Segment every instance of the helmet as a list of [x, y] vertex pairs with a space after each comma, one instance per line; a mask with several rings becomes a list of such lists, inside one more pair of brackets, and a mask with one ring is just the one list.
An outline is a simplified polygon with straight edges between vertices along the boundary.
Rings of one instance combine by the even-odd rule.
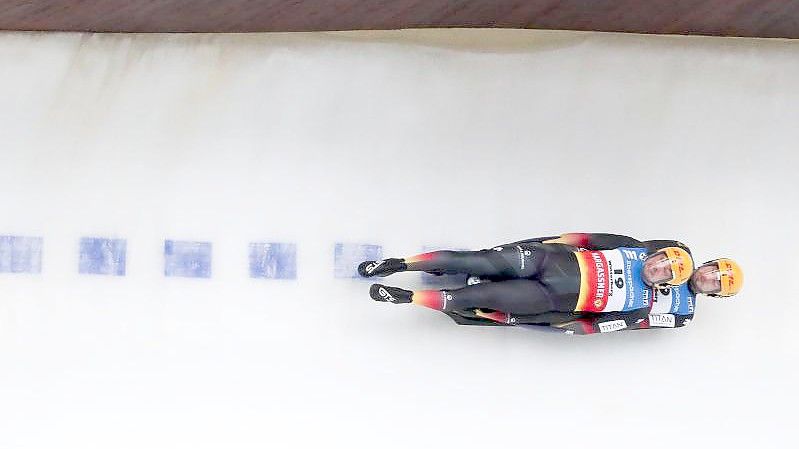
[[670, 270], [671, 276], [664, 279], [657, 279], [657, 285], [673, 286], [677, 286], [682, 284], [688, 280], [693, 272], [693, 260], [691, 256], [685, 249], [678, 247], [666, 247], [648, 255], [646, 259], [651, 259], [655, 257], [659, 254], [665, 256], [661, 262], [658, 262], [658, 265], [667, 265]]
[[741, 267], [734, 260], [727, 258], [719, 258], [705, 263], [700, 267], [710, 266], [714, 266], [716, 275], [720, 283], [720, 291], [707, 294], [711, 296], [724, 297], [728, 297], [737, 294], [742, 288], [744, 279]]

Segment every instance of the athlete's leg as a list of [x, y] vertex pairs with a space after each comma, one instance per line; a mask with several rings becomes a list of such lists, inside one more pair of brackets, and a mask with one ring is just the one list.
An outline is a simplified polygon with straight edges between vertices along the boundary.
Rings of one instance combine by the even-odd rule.
[[412, 292], [407, 290], [376, 284], [371, 287], [369, 296], [378, 301], [405, 303], [410, 302], [440, 311], [461, 311], [479, 309], [486, 311], [500, 311], [512, 315], [534, 315], [557, 310], [555, 300], [543, 284], [536, 281], [524, 279], [514, 279], [504, 281], [473, 285], [453, 290], [425, 290]]
[[382, 276], [402, 271], [423, 271], [435, 274], [450, 274], [463, 273], [478, 276], [490, 276], [514, 278], [532, 277], [539, 271], [544, 255], [539, 243], [531, 243], [500, 247], [477, 251], [436, 251], [422, 254], [402, 259], [387, 259], [380, 261], [367, 261], [361, 264], [358, 269], [360, 274], [365, 277]]

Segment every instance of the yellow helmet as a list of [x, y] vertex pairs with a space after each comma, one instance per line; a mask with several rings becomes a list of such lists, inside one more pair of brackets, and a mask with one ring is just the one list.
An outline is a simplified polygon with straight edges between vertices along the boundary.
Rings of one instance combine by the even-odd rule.
[[651, 254], [646, 258], [650, 258], [658, 254], [663, 254], [665, 257], [664, 263], [668, 263], [671, 270], [671, 278], [659, 282], [659, 285], [677, 286], [687, 282], [693, 272], [693, 260], [690, 254], [685, 249], [678, 247], [666, 247]]
[[727, 297], [737, 294], [742, 289], [744, 277], [742, 269], [736, 262], [728, 258], [720, 258], [702, 264], [703, 267], [712, 264], [717, 266], [717, 276], [720, 282], [720, 289], [717, 293], [710, 294], [710, 296]]

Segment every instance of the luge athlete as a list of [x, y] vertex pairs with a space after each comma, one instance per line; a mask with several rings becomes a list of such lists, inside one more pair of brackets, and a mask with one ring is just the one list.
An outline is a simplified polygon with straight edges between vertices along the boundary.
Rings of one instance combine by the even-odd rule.
[[365, 277], [383, 276], [402, 271], [423, 271], [434, 274], [466, 273], [480, 278], [481, 283], [454, 290], [428, 290], [415, 292], [377, 284], [371, 287], [370, 294], [374, 300], [398, 303], [415, 303], [445, 312], [461, 324], [568, 324], [577, 327], [585, 324], [574, 319], [621, 312], [639, 322], [646, 317], [658, 288], [678, 286], [688, 280], [693, 268], [691, 257], [686, 247], [680, 242], [665, 240], [643, 242], [629, 237], [611, 234], [574, 234], [531, 239], [474, 252], [438, 251], [408, 258], [363, 262], [358, 271]]
[[[696, 305], [696, 296], [700, 294], [723, 298], [730, 297], [738, 293], [743, 285], [743, 273], [741, 267], [730, 258], [720, 258], [704, 263], [693, 273], [688, 282], [670, 289], [656, 289], [649, 309], [644, 313], [640, 311], [611, 313], [586, 316], [569, 321], [550, 324], [569, 333], [584, 334], [622, 330], [628, 330], [656, 328], [672, 328], [685, 326], [692, 321]], [[503, 317], [495, 314], [486, 316], [501, 322]], [[481, 311], [475, 312], [480, 315]]]

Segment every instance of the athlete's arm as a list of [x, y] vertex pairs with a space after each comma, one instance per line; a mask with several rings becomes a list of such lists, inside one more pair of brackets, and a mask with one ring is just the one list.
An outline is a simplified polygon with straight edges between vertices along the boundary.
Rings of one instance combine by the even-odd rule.
[[641, 309], [627, 312], [620, 312], [602, 313], [592, 317], [580, 318], [566, 322], [557, 324], [552, 324], [552, 326], [577, 335], [586, 335], [598, 333], [604, 333], [625, 330], [635, 330], [647, 328], [640, 325], [646, 321], [646, 309]]
[[532, 316], [513, 316], [500, 311], [485, 311], [477, 309], [473, 311], [477, 317], [500, 324], [515, 325], [529, 325], [546, 326], [576, 335], [586, 335], [626, 330], [637, 330], [662, 327], [681, 327], [690, 323], [694, 315], [652, 314], [648, 314], [648, 309], [642, 309], [625, 312], [611, 312], [571, 319], [564, 318], [573, 313], [555, 312]]
[[592, 250], [599, 250], [614, 249], [620, 247], [643, 247], [643, 242], [633, 238], [621, 235], [601, 233], [567, 233], [559, 236], [537, 237], [506, 244], [500, 246], [512, 246], [517, 244], [530, 243], [561, 244]]
[[674, 240], [654, 240], [642, 241], [628, 236], [604, 233], [567, 233], [559, 236], [539, 237], [523, 240], [507, 244], [501, 246], [510, 246], [523, 243], [563, 244], [589, 250], [607, 250], [621, 247], [646, 248], [648, 253], [654, 252], [667, 247], [679, 247], [691, 253], [689, 248], [681, 242]]
[[643, 247], [643, 242], [628, 236], [603, 233], [566, 233], [557, 238], [546, 240], [542, 243], [557, 243], [569, 245], [590, 250], [607, 250], [622, 247]]
[[560, 330], [567, 333], [582, 335], [609, 332], [620, 330], [629, 330], [642, 329], [641, 324], [646, 320], [648, 309], [642, 309], [625, 312], [612, 312], [596, 314], [578, 314], [571, 312], [549, 312], [537, 315], [511, 315], [497, 311], [483, 311], [478, 309], [473, 312], [479, 317], [499, 323], [512, 325], [549, 327], [553, 330]]
[[669, 247], [678, 247], [686, 250], [690, 255], [691, 253], [690, 249], [686, 245], [681, 242], [673, 240], [650, 240], [642, 242], [644, 246], [647, 250], [647, 253], [652, 253], [664, 248]]

